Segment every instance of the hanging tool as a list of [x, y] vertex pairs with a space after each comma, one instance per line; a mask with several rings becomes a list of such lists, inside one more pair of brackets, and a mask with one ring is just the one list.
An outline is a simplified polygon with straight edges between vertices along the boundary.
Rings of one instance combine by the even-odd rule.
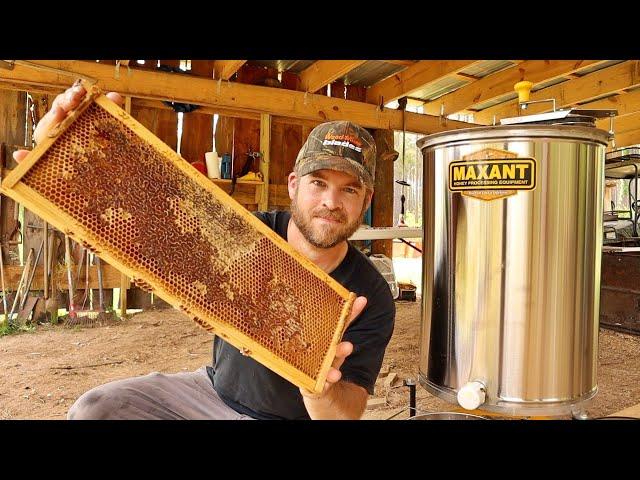
[[231, 190], [229, 194], [230, 196], [234, 193], [237, 180], [248, 175], [250, 171], [251, 172], [255, 172], [260, 169], [258, 167], [257, 169], [255, 164], [257, 159], [261, 158], [261, 153], [252, 151], [252, 147], [249, 147], [249, 151], [247, 152], [245, 164], [244, 164], [240, 173], [236, 175], [232, 175], [232, 183]]
[[[103, 281], [101, 265], [99, 257], [95, 256], [97, 268], [99, 295], [99, 304], [98, 308], [93, 307], [85, 309], [86, 295], [84, 299], [81, 307], [75, 311], [75, 317], [68, 319], [65, 323], [65, 327], [75, 327], [79, 326], [88, 327], [95, 327], [103, 325], [108, 322], [114, 320], [113, 314], [106, 313], [104, 306]], [[91, 262], [90, 253], [87, 249], [86, 271], [87, 275], [85, 281], [85, 292], [89, 292], [89, 267]]]
[[405, 135], [406, 135], [405, 118], [406, 109], [408, 97], [403, 97], [398, 100], [399, 107], [397, 107], [402, 109], [402, 180], [396, 180], [396, 183], [402, 186], [401, 203], [401, 212], [398, 221], [397, 226], [406, 226], [405, 219], [405, 203], [406, 199], [403, 188], [411, 185], [406, 181], [405, 172]]
[[30, 269], [33, 258], [34, 248], [30, 249], [30, 250], [25, 263], [20, 280], [16, 289], [16, 294], [14, 300], [8, 319], [8, 323], [11, 324], [13, 323], [11, 318], [18, 304], [21, 294], [23, 288]]
[[24, 293], [20, 303], [20, 310], [23, 309], [27, 300], [30, 289], [33, 279], [35, 275], [37, 265], [43, 250], [44, 244], [44, 238], [38, 250], [34, 264], [33, 268], [30, 272]]

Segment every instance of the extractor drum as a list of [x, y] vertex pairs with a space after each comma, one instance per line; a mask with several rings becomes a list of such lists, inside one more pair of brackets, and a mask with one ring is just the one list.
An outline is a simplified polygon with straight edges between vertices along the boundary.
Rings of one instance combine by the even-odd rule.
[[426, 137], [418, 142], [424, 157], [424, 233], [422, 317], [420, 344], [420, 383], [436, 396], [471, 409], [478, 408], [510, 415], [557, 415], [571, 412], [595, 395], [597, 388], [596, 378], [605, 147], [608, 133], [588, 126], [562, 125], [520, 125], [477, 128], [444, 132]]

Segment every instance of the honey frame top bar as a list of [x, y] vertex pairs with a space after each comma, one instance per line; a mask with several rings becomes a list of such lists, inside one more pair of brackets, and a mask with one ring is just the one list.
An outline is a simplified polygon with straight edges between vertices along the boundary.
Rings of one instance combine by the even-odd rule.
[[[236, 330], [222, 325], [216, 326], [194, 319], [203, 326], [217, 334], [296, 385], [314, 392], [322, 392], [328, 371], [335, 356], [335, 349], [343, 334], [356, 295], [350, 292], [312, 262], [290, 246], [284, 239], [240, 205], [201, 173], [190, 167], [185, 169], [186, 161], [149, 131], [129, 114], [101, 93], [99, 87], [83, 82], [88, 94], [76, 109], [68, 114], [67, 118], [49, 132], [46, 139], [37, 145], [29, 154], [2, 182], [2, 192], [40, 215], [57, 228], [81, 243], [87, 244], [94, 234], [61, 209], [52, 207], [39, 193], [20, 181], [38, 161], [58, 138], [94, 103], [123, 124], [143, 141], [152, 146], [158, 153], [171, 162], [200, 187], [214, 195], [217, 201], [232, 209], [256, 230], [270, 240], [273, 244], [295, 260], [335, 292], [345, 301], [328, 350], [323, 360], [319, 375], [315, 379], [278, 357], [251, 338]], [[103, 258], [127, 275], [135, 279], [140, 275], [107, 252], [96, 252]], [[154, 292], [175, 306], [181, 307], [179, 298], [152, 281], [150, 285]], [[186, 311], [193, 317], [201, 316], [198, 312]]]

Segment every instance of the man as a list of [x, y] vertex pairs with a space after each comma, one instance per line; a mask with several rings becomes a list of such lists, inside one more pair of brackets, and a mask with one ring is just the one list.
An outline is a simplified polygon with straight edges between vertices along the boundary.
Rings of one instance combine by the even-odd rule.
[[[121, 380], [97, 387], [82, 395], [69, 410], [68, 419], [358, 419], [362, 416], [381, 366], [385, 349], [393, 332], [395, 306], [387, 283], [367, 258], [347, 241], [359, 226], [372, 198], [376, 155], [374, 140], [366, 130], [350, 122], [326, 122], [313, 129], [298, 155], [293, 171], [287, 179], [292, 212], [259, 212], [254, 214], [285, 239], [293, 247], [347, 288], [359, 295], [354, 304], [350, 322], [339, 345], [323, 391], [319, 395], [300, 389], [218, 337], [214, 342], [214, 366], [187, 373], [169, 374], [153, 373], [146, 376]], [[55, 99], [52, 108], [36, 128], [36, 140], [43, 138], [46, 131], [65, 117], [84, 98], [84, 89], [77, 84]], [[117, 102], [122, 99], [111, 92], [108, 97]], [[16, 161], [24, 158], [25, 152], [16, 152]]]

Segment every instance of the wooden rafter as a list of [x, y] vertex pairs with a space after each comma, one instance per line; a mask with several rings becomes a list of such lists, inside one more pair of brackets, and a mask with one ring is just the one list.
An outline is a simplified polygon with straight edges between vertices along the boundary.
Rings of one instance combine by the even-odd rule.
[[401, 66], [411, 66], [415, 64], [417, 62], [414, 60], [382, 60], [383, 62]]
[[214, 70], [215, 78], [218, 79], [229, 80], [248, 60], [216, 60], [214, 63]]
[[569, 73], [598, 62], [590, 60], [586, 61], [576, 60], [533, 60], [522, 62], [510, 68], [491, 74], [458, 89], [451, 93], [446, 94], [427, 104], [423, 107], [423, 112], [435, 115], [440, 114], [444, 104], [444, 115], [457, 113], [470, 107], [474, 104], [494, 99], [504, 95], [514, 93], [514, 84], [524, 79], [536, 84], [567, 75]]
[[[531, 101], [536, 100], [552, 98], [556, 99], [556, 108], [564, 108], [608, 94], [619, 92], [632, 87], [640, 85], [640, 61], [627, 61], [594, 72], [577, 79], [571, 80], [531, 93]], [[491, 123], [494, 115], [499, 119], [519, 115], [517, 99], [480, 111], [473, 118], [478, 123], [487, 124]], [[527, 114], [540, 113], [551, 110], [551, 103], [531, 104], [527, 109]]]
[[[402, 130], [402, 112], [397, 110], [380, 110], [377, 106], [359, 102], [289, 90], [195, 77], [189, 77], [187, 82], [182, 74], [132, 69], [132, 75], [121, 75], [119, 79], [114, 79], [112, 66], [84, 61], [72, 61], [34, 60], [31, 65], [48, 68], [44, 70], [17, 64], [13, 70], [0, 70], [0, 83], [7, 81], [14, 85], [22, 85], [25, 90], [38, 86], [66, 88], [72, 83], [75, 76], [95, 79], [104, 91], [118, 91], [122, 95], [153, 100], [165, 100], [202, 105], [213, 109], [220, 108], [228, 112], [268, 113], [272, 115], [319, 122], [346, 119], [356, 122], [367, 128]], [[454, 129], [475, 126], [469, 123], [449, 120], [444, 122], [439, 117], [406, 112], [406, 131], [425, 134]]]
[[617, 117], [621, 117], [632, 114], [640, 111], [640, 89], [627, 93], [623, 93], [615, 95], [602, 99], [580, 105], [579, 108], [594, 109], [617, 109]]
[[366, 61], [367, 60], [319, 60], [312, 64], [299, 74], [300, 78], [302, 90], [312, 93], [316, 92], [325, 86], [342, 77], [346, 74]]
[[440, 61], [426, 60], [418, 62], [406, 69], [386, 79], [371, 86], [367, 91], [367, 102], [379, 105], [382, 103], [386, 104], [405, 96], [411, 96], [412, 93], [422, 88], [426, 85], [442, 78], [456, 73], [472, 64], [478, 62], [474, 60], [452, 60]]

